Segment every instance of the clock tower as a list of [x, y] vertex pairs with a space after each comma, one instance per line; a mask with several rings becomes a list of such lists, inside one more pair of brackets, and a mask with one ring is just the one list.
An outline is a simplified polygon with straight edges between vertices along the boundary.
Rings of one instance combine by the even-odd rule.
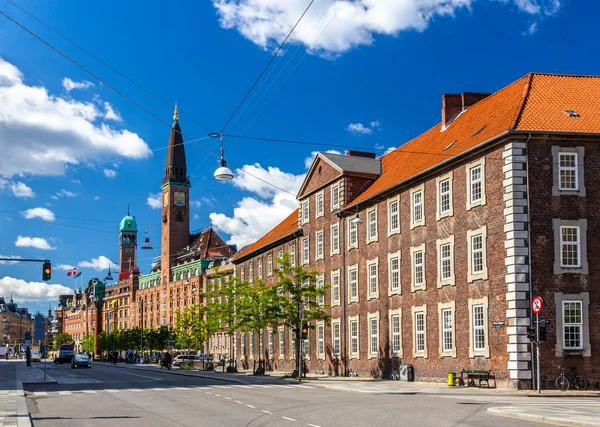
[[119, 241], [120, 255], [120, 273], [127, 271], [133, 270], [136, 266], [137, 228], [137, 224], [134, 216], [130, 216], [129, 208], [127, 214], [120, 223]]
[[189, 245], [189, 190], [191, 186], [187, 175], [185, 149], [178, 119], [178, 111], [176, 106], [173, 118], [174, 122], [172, 126], [168, 145], [164, 175], [162, 181], [162, 221], [161, 244], [161, 280], [169, 282], [171, 265], [173, 264], [176, 253], [180, 251]]

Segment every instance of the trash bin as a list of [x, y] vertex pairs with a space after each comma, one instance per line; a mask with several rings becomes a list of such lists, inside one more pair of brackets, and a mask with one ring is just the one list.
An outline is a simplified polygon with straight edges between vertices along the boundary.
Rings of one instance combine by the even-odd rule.
[[408, 364], [402, 364], [399, 366], [400, 372], [399, 376], [401, 381], [406, 381], [410, 382], [414, 381], [414, 368], [412, 365]]
[[456, 386], [456, 373], [452, 372], [450, 373], [448, 373], [448, 386], [452, 387]]

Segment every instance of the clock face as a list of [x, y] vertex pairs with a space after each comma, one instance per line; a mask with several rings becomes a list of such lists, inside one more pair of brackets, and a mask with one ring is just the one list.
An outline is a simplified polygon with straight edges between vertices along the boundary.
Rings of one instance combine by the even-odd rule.
[[163, 207], [167, 207], [169, 203], [169, 196], [167, 192], [163, 194]]
[[175, 192], [174, 195], [174, 204], [177, 206], [185, 206], [185, 193], [181, 192]]

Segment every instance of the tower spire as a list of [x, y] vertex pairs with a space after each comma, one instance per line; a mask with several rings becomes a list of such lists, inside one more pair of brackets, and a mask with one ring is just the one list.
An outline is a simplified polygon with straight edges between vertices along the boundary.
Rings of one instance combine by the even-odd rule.
[[127, 215], [130, 216], [130, 206], [131, 205], [127, 204]]
[[175, 106], [173, 118], [173, 120], [177, 122], [179, 118], [178, 113], [178, 108], [177, 103], [176, 101]]

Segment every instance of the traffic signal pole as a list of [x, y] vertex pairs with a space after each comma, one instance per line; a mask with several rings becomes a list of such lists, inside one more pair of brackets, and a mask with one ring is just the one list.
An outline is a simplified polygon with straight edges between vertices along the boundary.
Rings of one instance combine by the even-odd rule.
[[537, 384], [537, 388], [538, 394], [541, 394], [541, 365], [540, 336], [540, 330], [539, 313], [536, 313], [536, 355], [537, 381], [536, 379]]
[[19, 262], [36, 262], [44, 264], [42, 272], [42, 280], [47, 281], [51, 280], [51, 261], [47, 259], [33, 259], [13, 258], [0, 258], [0, 261]]

